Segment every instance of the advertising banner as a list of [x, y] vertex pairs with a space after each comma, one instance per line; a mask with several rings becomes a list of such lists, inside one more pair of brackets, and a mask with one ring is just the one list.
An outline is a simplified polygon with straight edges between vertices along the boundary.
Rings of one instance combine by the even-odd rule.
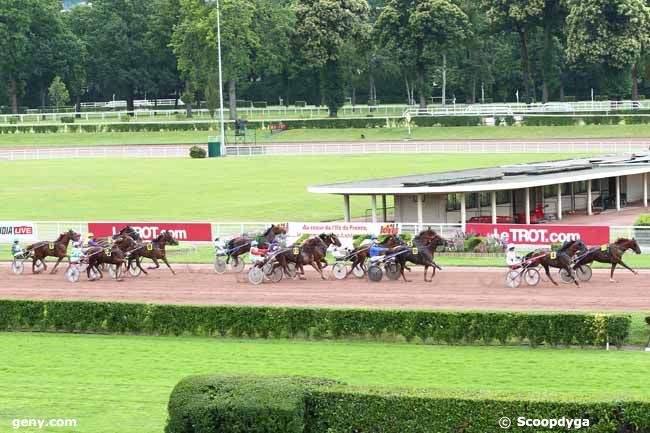
[[483, 236], [498, 236], [508, 244], [531, 245], [543, 245], [560, 244], [566, 241], [575, 240], [581, 240], [590, 246], [595, 246], [610, 243], [610, 228], [605, 226], [551, 225], [493, 224], [467, 224], [466, 228], [466, 232], [479, 234]]
[[343, 247], [351, 247], [353, 242], [353, 236], [357, 235], [370, 234], [378, 235], [383, 234], [399, 234], [399, 224], [383, 223], [351, 222], [327, 222], [323, 223], [305, 222], [290, 222], [288, 225], [288, 231], [287, 235], [289, 244], [305, 234], [312, 235], [318, 235], [322, 233], [333, 233], [338, 237], [341, 242]]
[[112, 236], [128, 225], [134, 228], [144, 240], [152, 240], [165, 231], [170, 231], [175, 239], [179, 241], [204, 242], [208, 242], [212, 240], [211, 224], [207, 223], [156, 223], [150, 222], [146, 223], [130, 222], [124, 222], [114, 223], [108, 222], [96, 223], [92, 222], [88, 224], [88, 230], [93, 233], [96, 237], [103, 237]]
[[33, 222], [17, 221], [0, 221], [0, 243], [12, 243], [14, 238], [18, 238], [21, 243], [27, 241], [31, 242], [37, 240], [37, 232], [35, 224]]

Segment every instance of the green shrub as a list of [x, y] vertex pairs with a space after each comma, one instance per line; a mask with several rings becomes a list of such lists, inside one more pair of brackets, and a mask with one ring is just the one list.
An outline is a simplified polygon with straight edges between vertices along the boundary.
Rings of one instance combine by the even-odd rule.
[[650, 226], [650, 214], [641, 214], [637, 219], [634, 224], [636, 226]]
[[8, 118], [9, 124], [14, 125], [19, 123], [20, 119], [20, 117], [18, 116], [12, 116]]
[[473, 236], [464, 241], [464, 250], [467, 252], [471, 252], [475, 250], [478, 246], [484, 242], [485, 238], [478, 236]]
[[307, 106], [307, 102], [305, 101], [295, 101], [294, 105], [297, 107], [305, 107]]
[[253, 103], [253, 107], [256, 108], [267, 108], [267, 102], [265, 101], [254, 101]]
[[189, 151], [190, 157], [193, 158], [206, 158], [207, 154], [206, 150], [202, 147], [198, 146], [192, 146]]
[[67, 124], [74, 123], [74, 117], [70, 116], [64, 116], [60, 118], [61, 123], [65, 123]]
[[412, 123], [420, 127], [428, 127], [439, 126], [443, 127], [466, 126], [479, 126], [481, 123], [481, 116], [422, 116], [420, 117], [413, 117]]
[[151, 335], [246, 336], [253, 338], [310, 337], [381, 339], [386, 336], [427, 343], [445, 343], [449, 344], [526, 342], [534, 346], [541, 344], [560, 345], [602, 345], [607, 341], [620, 347], [628, 336], [631, 319], [626, 315], [599, 315], [584, 313], [449, 312], [445, 311], [346, 309], [168, 305], [84, 302], [0, 300], [0, 330], [24, 330], [97, 332], [108, 333], [129, 333]]
[[[322, 379], [293, 377], [209, 376], [196, 376], [183, 379], [172, 392], [168, 406], [168, 420], [165, 433], [303, 433], [349, 433], [353, 432], [410, 433], [499, 433], [504, 431], [499, 425], [499, 420], [504, 416], [513, 421], [509, 431], [520, 433], [550, 429], [518, 426], [517, 418], [588, 420], [589, 427], [580, 426], [580, 431], [588, 433], [623, 432], [647, 432], [650, 427], [650, 401], [601, 402], [528, 399], [515, 395], [506, 395], [496, 399], [476, 393], [378, 388], [352, 386]], [[568, 428], [555, 427], [563, 432]]]

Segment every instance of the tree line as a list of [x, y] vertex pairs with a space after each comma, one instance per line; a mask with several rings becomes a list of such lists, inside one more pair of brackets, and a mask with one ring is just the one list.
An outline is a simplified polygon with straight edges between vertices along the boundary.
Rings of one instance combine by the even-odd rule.
[[[638, 98], [650, 82], [650, 56], [646, 55], [650, 34], [650, 0], [220, 0], [220, 9], [224, 97], [234, 119], [238, 101], [263, 101], [269, 104], [293, 104], [297, 102], [328, 106], [333, 117], [347, 99], [353, 103], [413, 103], [423, 107], [430, 103], [573, 100], [591, 98], [592, 92], [604, 99]], [[134, 99], [181, 98], [189, 114], [203, 100], [211, 111], [218, 107], [219, 94], [218, 67], [217, 9], [215, 0], [99, 0], [65, 9], [61, 0], [0, 0], [0, 105], [17, 114], [23, 106], [42, 107], [70, 102], [78, 107], [81, 101], [127, 100], [127, 110], [134, 110]]]

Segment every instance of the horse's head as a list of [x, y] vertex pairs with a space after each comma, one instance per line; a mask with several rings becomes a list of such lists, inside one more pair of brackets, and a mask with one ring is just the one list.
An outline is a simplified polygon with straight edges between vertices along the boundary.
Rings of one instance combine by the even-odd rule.
[[58, 242], [62, 242], [67, 243], [71, 241], [72, 241], [76, 242], [80, 240], [80, 234], [76, 233], [74, 230], [70, 229], [69, 230], [65, 232], [60, 234], [56, 241]]
[[634, 239], [634, 238], [630, 240], [630, 243], [628, 248], [633, 249], [633, 251], [637, 254], [641, 254], [641, 249], [636, 239]]
[[116, 239], [120, 236], [126, 235], [130, 237], [135, 240], [141, 240], [141, 238], [138, 232], [132, 226], [128, 225], [127, 225], [120, 230], [118, 234], [112, 238]]
[[124, 251], [128, 251], [129, 250], [134, 249], [138, 246], [137, 245], [134, 239], [131, 237], [127, 235], [121, 235], [114, 239], [114, 245], [118, 247], [120, 249]]
[[404, 245], [404, 242], [399, 236], [395, 235], [388, 235], [381, 244], [383, 246], [390, 248], [397, 246]]
[[641, 250], [639, 245], [636, 239], [619, 238], [613, 243], [623, 250], [624, 251], [631, 249], [637, 254], [641, 254]]
[[446, 240], [434, 232], [434, 236], [430, 239], [429, 244], [430, 247], [435, 251], [435, 250], [438, 246], [442, 246], [446, 245]]
[[166, 244], [171, 245], [178, 245], [178, 241], [174, 239], [173, 235], [168, 231], [166, 230], [161, 234], [162, 238]]

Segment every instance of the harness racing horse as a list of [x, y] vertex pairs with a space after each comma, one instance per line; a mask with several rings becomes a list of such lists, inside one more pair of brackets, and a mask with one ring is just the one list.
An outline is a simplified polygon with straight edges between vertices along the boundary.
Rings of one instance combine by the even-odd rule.
[[109, 247], [114, 241], [123, 236], [126, 235], [133, 239], [135, 241], [141, 241], [141, 237], [139, 233], [131, 226], [127, 225], [121, 229], [118, 233], [114, 235], [109, 237], [105, 237], [97, 238], [96, 241], [100, 246], [105, 247]]
[[47, 269], [44, 259], [47, 257], [57, 257], [58, 259], [51, 272], [51, 275], [55, 273], [58, 266], [63, 259], [68, 256], [67, 251], [68, 246], [71, 241], [77, 241], [81, 238], [79, 234], [70, 229], [66, 232], [60, 234], [58, 238], [53, 242], [44, 241], [33, 244], [26, 247], [26, 251], [32, 254], [32, 273], [38, 273], [42, 271], [36, 271], [36, 264], [40, 261], [43, 266], [43, 271]]
[[166, 245], [178, 245], [178, 243], [173, 237], [169, 231], [164, 231], [152, 241], [143, 244], [139, 244], [134, 248], [127, 252], [128, 258], [128, 267], [130, 268], [134, 261], [139, 269], [146, 275], [149, 273], [141, 266], [141, 258], [147, 258], [152, 260], [155, 266], [151, 266], [147, 269], [156, 269], [160, 268], [158, 260], [162, 260], [175, 276], [175, 272], [171, 267], [167, 259], [165, 249]]
[[267, 249], [269, 244], [274, 240], [276, 236], [287, 233], [284, 227], [278, 225], [272, 224], [263, 234], [255, 239], [253, 239], [246, 235], [242, 235], [232, 239], [226, 244], [227, 253], [226, 264], [229, 264], [231, 257], [237, 264], [239, 256], [248, 253], [250, 250], [252, 240], [257, 240], [259, 249]]
[[[434, 262], [434, 254], [437, 247], [445, 245], [446, 240], [430, 229], [421, 233], [413, 239], [412, 246], [401, 246], [392, 250], [391, 254], [397, 253], [396, 259], [400, 266], [400, 274], [405, 282], [409, 282], [412, 280], [407, 280], [405, 276], [404, 270], [410, 270], [407, 265], [408, 262], [424, 266], [424, 282], [432, 282], [436, 269], [443, 269]], [[431, 279], [427, 280], [428, 267], [432, 267]]]
[[[370, 244], [365, 246], [361, 246], [353, 250], [350, 254], [352, 258], [351, 270], [358, 268], [362, 269], [366, 274], [367, 270], [365, 263], [370, 253]], [[386, 248], [391, 249], [400, 245], [404, 245], [404, 241], [397, 235], [390, 235], [377, 245], [382, 248]]]
[[550, 271], [550, 267], [563, 269], [567, 272], [569, 277], [573, 280], [574, 284], [579, 287], [579, 283], [573, 272], [572, 263], [572, 259], [577, 252], [586, 252], [587, 247], [583, 241], [580, 240], [566, 241], [559, 250], [553, 251], [546, 249], [538, 249], [531, 252], [525, 256], [525, 260], [531, 259], [529, 266], [534, 267], [540, 265], [543, 267], [547, 276], [556, 287], [558, 284], [551, 276]]
[[339, 247], [342, 245], [338, 237], [333, 233], [323, 233], [316, 237], [310, 238], [303, 243], [300, 249], [300, 263], [299, 267], [301, 271], [301, 275], [304, 276], [304, 271], [303, 264], [309, 264], [318, 271], [322, 279], [326, 280], [328, 278], [324, 276], [322, 262], [326, 263], [325, 259], [328, 248], [332, 245]]
[[622, 261], [622, 257], [625, 252], [630, 249], [634, 251], [637, 254], [641, 254], [641, 250], [636, 239], [619, 238], [613, 243], [606, 246], [605, 245], [591, 249], [574, 265], [574, 269], [577, 267], [590, 264], [595, 261], [602, 263], [607, 263], [611, 264], [610, 278], [610, 282], [615, 282], [613, 276], [616, 266], [620, 264], [620, 265], [629, 270], [634, 274], [637, 275], [639, 274]]
[[100, 265], [116, 265], [116, 279], [119, 279], [119, 271], [126, 262], [126, 251], [136, 247], [135, 241], [130, 237], [125, 235], [116, 239], [110, 247], [91, 247], [86, 250], [85, 256], [87, 259], [88, 265], [86, 270], [89, 281], [96, 281], [91, 276], [91, 272], [93, 268], [99, 277], [96, 279], [101, 279], [103, 276]]

